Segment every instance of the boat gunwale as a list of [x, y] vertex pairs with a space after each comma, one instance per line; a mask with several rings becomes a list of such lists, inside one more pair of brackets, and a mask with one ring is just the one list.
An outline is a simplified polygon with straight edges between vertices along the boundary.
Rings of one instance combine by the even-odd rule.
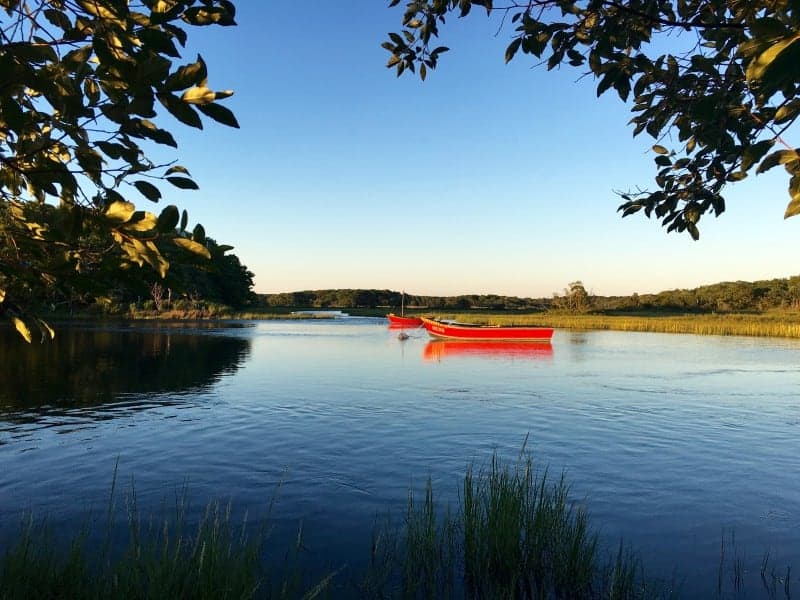
[[[432, 337], [440, 339], [471, 341], [510, 341], [523, 342], [550, 343], [555, 328], [536, 326], [495, 326], [459, 324], [452, 324], [437, 320], [424, 317], [420, 317], [425, 328]], [[445, 329], [439, 332], [431, 330], [435, 326]], [[513, 335], [503, 337], [502, 332], [508, 332]], [[447, 329], [456, 330], [448, 334]], [[525, 333], [532, 334], [526, 337]], [[469, 336], [472, 332], [475, 336]]]

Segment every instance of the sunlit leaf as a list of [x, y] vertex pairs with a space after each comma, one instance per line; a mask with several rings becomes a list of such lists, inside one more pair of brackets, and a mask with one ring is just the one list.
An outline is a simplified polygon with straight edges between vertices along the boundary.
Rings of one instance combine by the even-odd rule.
[[132, 216], [136, 209], [132, 203], [124, 201], [114, 201], [106, 208], [103, 214], [110, 221], [117, 223], [123, 223], [128, 221]]
[[26, 324], [19, 317], [12, 316], [11, 320], [15, 327], [18, 333], [24, 338], [26, 342], [31, 343], [32, 341], [32, 336], [30, 330]]
[[212, 103], [216, 98], [216, 93], [206, 87], [192, 87], [184, 92], [181, 97], [184, 102], [192, 104], [199, 104], [197, 105]]
[[43, 320], [39, 318], [34, 318], [43, 336], [47, 337], [51, 340], [55, 338], [55, 332], [53, 328], [49, 324]]
[[204, 257], [210, 260], [211, 256], [208, 248], [192, 240], [181, 237], [173, 238], [173, 243], [180, 247], [193, 253]]
[[176, 173], [182, 173], [190, 176], [189, 170], [184, 167], [179, 165], [174, 165], [165, 171], [165, 175], [170, 175]]
[[747, 72], [747, 78], [750, 80], [758, 80], [762, 79], [779, 56], [800, 40], [800, 35], [793, 35], [778, 42], [773, 44], [748, 65]]
[[156, 228], [157, 220], [153, 213], [142, 211], [136, 211], [128, 222], [123, 225], [123, 229], [127, 231], [140, 232], [147, 232]]

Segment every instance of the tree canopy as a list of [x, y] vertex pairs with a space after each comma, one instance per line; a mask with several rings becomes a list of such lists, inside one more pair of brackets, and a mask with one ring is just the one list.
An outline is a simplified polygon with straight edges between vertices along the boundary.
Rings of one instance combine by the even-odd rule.
[[[800, 115], [800, 4], [795, 0], [540, 0], [495, 2], [491, 0], [434, 0], [408, 2], [402, 18], [402, 31], [390, 34], [383, 46], [391, 55], [387, 65], [399, 75], [416, 71], [423, 80], [447, 49], [436, 41], [448, 15], [468, 16], [476, 6], [500, 20], [500, 26], [513, 31], [504, 55], [506, 63], [523, 53], [550, 70], [568, 64], [596, 77], [598, 96], [613, 89], [622, 101], [631, 101], [633, 135], [645, 132], [655, 139], [655, 188], [623, 193], [620, 209], [624, 217], [642, 211], [648, 217], [655, 216], [668, 231], [687, 232], [696, 240], [699, 236], [698, 222], [705, 213], [721, 214], [725, 209], [724, 186], [782, 165], [789, 175], [789, 200], [784, 217], [800, 214], [800, 152], [783, 137]], [[674, 147], [664, 139], [673, 133], [678, 140]], [[665, 47], [675, 48], [671, 53], [658, 50]], [[390, 6], [396, 6], [401, 0], [391, 0]], [[667, 42], [653, 43], [668, 36]]]
[[211, 258], [201, 224], [189, 230], [187, 213], [170, 204], [157, 214], [136, 208], [135, 200], [160, 201], [163, 183], [182, 189], [198, 188], [187, 168], [173, 162], [161, 165], [146, 155], [150, 143], [177, 148], [175, 137], [155, 120], [166, 112], [188, 126], [203, 129], [201, 115], [228, 126], [239, 127], [234, 114], [218, 102], [233, 93], [209, 89], [206, 64], [201, 56], [184, 64], [177, 63], [187, 39], [187, 26], [234, 25], [235, 7], [228, 0], [0, 0], [0, 167], [0, 313], [9, 318], [26, 340], [31, 341], [31, 325], [36, 324], [50, 338], [54, 331], [30, 310], [28, 300], [37, 289], [84, 291], [109, 282], [133, 266], [148, 266], [163, 279], [170, 265], [163, 249], [164, 241], [189, 253]]

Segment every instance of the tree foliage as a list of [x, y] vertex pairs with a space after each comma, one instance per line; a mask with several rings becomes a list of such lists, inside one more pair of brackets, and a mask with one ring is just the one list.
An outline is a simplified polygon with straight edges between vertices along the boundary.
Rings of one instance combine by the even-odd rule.
[[[655, 140], [656, 189], [624, 193], [620, 210], [624, 217], [642, 210], [647, 217], [655, 216], [668, 231], [687, 232], [696, 240], [699, 236], [698, 222], [705, 213], [721, 214], [725, 209], [723, 190], [727, 184], [782, 165], [789, 175], [789, 200], [784, 217], [800, 214], [800, 151], [783, 137], [800, 115], [800, 3], [792, 0], [545, 0], [497, 2], [490, 0], [432, 0], [408, 2], [402, 21], [403, 31], [391, 34], [382, 46], [392, 54], [387, 64], [400, 75], [407, 71], [418, 72], [423, 81], [447, 48], [434, 43], [448, 15], [466, 16], [477, 6], [502, 19], [501, 24], [514, 30], [505, 54], [506, 63], [524, 53], [550, 70], [568, 64], [596, 77], [598, 96], [613, 89], [622, 101], [631, 101], [633, 135], [645, 132]], [[678, 141], [672, 149], [665, 146], [664, 139], [674, 134]], [[401, 1], [391, 0], [390, 7]]]
[[[744, 311], [756, 312], [777, 311], [800, 312], [800, 276], [754, 281], [721, 282], [690, 289], [667, 290], [656, 293], [634, 293], [629, 296], [599, 296], [587, 290], [582, 281], [574, 281], [568, 284], [561, 294], [556, 293], [550, 298], [525, 298], [487, 294], [473, 294], [454, 296], [432, 296], [405, 294], [405, 307], [418, 311], [440, 310], [454, 312], [463, 310], [520, 311], [531, 312], [549, 310], [576, 312], [657, 312], [672, 313], [677, 312], [718, 313]], [[319, 308], [368, 308], [399, 309], [401, 301], [401, 292], [389, 290], [331, 289], [259, 295], [260, 302], [268, 307]]]
[[233, 94], [229, 91], [214, 91], [208, 87], [206, 65], [201, 56], [185, 64], [178, 63], [187, 40], [186, 26], [234, 25], [235, 6], [227, 0], [81, 0], [0, 0], [0, 130], [0, 310], [27, 340], [31, 339], [30, 325], [36, 323], [48, 337], [53, 332], [42, 320], [30, 315], [27, 299], [41, 287], [81, 293], [99, 285], [112, 285], [115, 277], [133, 265], [150, 267], [163, 279], [170, 265], [159, 242], [166, 241], [187, 252], [210, 258], [202, 225], [188, 230], [187, 214], [171, 204], [156, 214], [136, 208], [135, 200], [160, 201], [163, 183], [182, 189], [198, 188], [185, 167], [172, 163], [159, 165], [145, 155], [148, 143], [177, 148], [174, 136], [154, 120], [165, 111], [187, 126], [202, 128], [201, 114], [225, 125], [239, 127], [232, 112], [217, 102]]

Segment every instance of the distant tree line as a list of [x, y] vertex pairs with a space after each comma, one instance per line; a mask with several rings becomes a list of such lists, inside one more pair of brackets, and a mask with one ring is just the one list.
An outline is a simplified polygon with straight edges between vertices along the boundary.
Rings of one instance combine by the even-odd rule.
[[545, 310], [549, 303], [549, 299], [538, 299], [493, 295], [427, 296], [414, 294], [405, 294], [405, 298], [401, 292], [391, 290], [361, 289], [329, 289], [325, 290], [312, 290], [284, 293], [259, 295], [259, 302], [262, 306], [271, 307], [343, 308], [356, 308], [369, 309], [384, 308], [398, 311], [402, 302], [407, 309], [437, 309], [460, 310], [472, 309], [515, 310], [521, 309], [534, 310]]
[[652, 294], [632, 294], [628, 296], [598, 296], [587, 290], [581, 281], [574, 281], [560, 293], [555, 293], [549, 298], [526, 298], [488, 294], [473, 294], [453, 296], [433, 296], [405, 294], [404, 300], [401, 292], [390, 290], [360, 289], [329, 289], [258, 295], [258, 305], [268, 308], [285, 307], [352, 309], [377, 309], [398, 310], [403, 300], [406, 309], [456, 310], [490, 310], [494, 311], [513, 310], [535, 311], [556, 310], [566, 312], [694, 312], [701, 313], [779, 310], [800, 310], [800, 275], [791, 277], [751, 282], [742, 281], [717, 283], [692, 289], [675, 289]]
[[634, 294], [622, 297], [596, 297], [594, 306], [595, 310], [650, 310], [684, 312], [727, 312], [785, 310], [800, 310], [800, 275], [791, 277], [751, 282], [742, 281], [717, 283], [692, 289], [678, 289], [665, 291], [655, 294]]

